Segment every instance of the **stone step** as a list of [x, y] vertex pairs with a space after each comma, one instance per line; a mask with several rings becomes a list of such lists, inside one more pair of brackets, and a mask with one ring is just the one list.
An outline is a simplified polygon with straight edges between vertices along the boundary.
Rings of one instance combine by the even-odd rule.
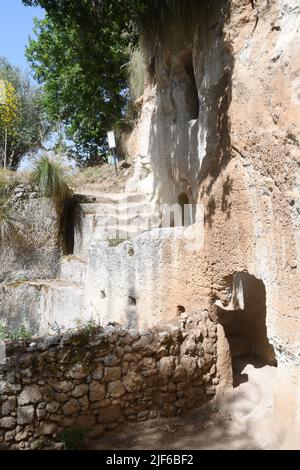
[[75, 228], [74, 243], [74, 255], [82, 259], [87, 260], [89, 251], [90, 244], [96, 241], [97, 243], [101, 240], [107, 240], [107, 238], [119, 238], [123, 239], [132, 238], [153, 228], [157, 227], [157, 223], [154, 219], [154, 223], [149, 225], [148, 217], [136, 216], [131, 218], [123, 217], [99, 217], [89, 214], [82, 218], [81, 226]]
[[91, 228], [91, 232], [95, 232], [99, 227], [101, 228], [111, 226], [119, 226], [117, 225], [134, 227], [139, 226], [145, 227], [148, 229], [157, 227], [159, 225], [159, 221], [158, 217], [151, 216], [146, 214], [120, 215], [115, 214], [115, 215], [110, 214], [105, 216], [91, 215], [90, 214], [85, 217], [85, 223]]
[[102, 203], [91, 203], [89, 204], [85, 203], [80, 205], [80, 210], [85, 214], [96, 214], [103, 215], [107, 214], [130, 213], [130, 214], [139, 213], [149, 212], [151, 209], [150, 205], [146, 202], [127, 202], [122, 201], [122, 202], [116, 204], [106, 203], [108, 204]]
[[140, 202], [146, 202], [147, 200], [146, 196], [142, 193], [106, 193], [84, 194], [78, 192], [75, 196], [84, 197], [88, 203], [117, 204], [123, 202], [133, 203]]

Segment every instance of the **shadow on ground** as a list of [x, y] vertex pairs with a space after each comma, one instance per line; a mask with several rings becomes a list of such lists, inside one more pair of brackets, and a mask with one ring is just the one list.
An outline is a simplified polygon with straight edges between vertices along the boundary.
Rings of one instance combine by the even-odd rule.
[[190, 410], [181, 416], [169, 418], [159, 418], [155, 420], [139, 423], [133, 423], [127, 424], [123, 427], [107, 433], [90, 444], [89, 449], [124, 450], [198, 449], [209, 450], [238, 450], [267, 449], [276, 448], [274, 441], [275, 432], [272, 420], [272, 383], [276, 373], [276, 368], [267, 366], [262, 368], [259, 364], [244, 364], [240, 363], [240, 372], [247, 377], [247, 381], [241, 381], [240, 386], [220, 394], [210, 403], [195, 410]]

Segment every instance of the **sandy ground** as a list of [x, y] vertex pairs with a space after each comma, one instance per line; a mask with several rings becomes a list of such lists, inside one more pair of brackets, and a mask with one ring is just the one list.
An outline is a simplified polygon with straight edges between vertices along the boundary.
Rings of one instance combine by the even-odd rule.
[[193, 410], [180, 417], [170, 418], [163, 418], [145, 423], [133, 423], [128, 425], [120, 431], [112, 431], [91, 444], [90, 449], [128, 450], [195, 449], [271, 449], [277, 448], [276, 439], [276, 431], [271, 420], [272, 404], [272, 384], [276, 374], [276, 367], [264, 366], [240, 363], [240, 369], [241, 373], [237, 378], [239, 386], [220, 395], [211, 403], [197, 410]]

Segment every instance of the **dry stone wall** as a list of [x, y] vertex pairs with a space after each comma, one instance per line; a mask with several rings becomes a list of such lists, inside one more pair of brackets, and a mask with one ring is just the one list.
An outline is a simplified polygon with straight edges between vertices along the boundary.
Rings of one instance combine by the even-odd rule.
[[184, 314], [176, 322], [151, 329], [141, 333], [134, 329], [125, 330], [114, 324], [108, 325], [105, 329], [92, 327], [58, 336], [52, 336], [41, 339], [10, 341], [5, 343], [6, 361], [0, 367], [0, 442], [2, 448], [39, 448], [43, 445], [61, 447], [60, 436], [64, 429], [83, 428], [87, 433], [87, 438], [91, 439], [128, 421], [145, 421], [160, 416], [170, 416], [181, 413], [187, 409], [203, 404], [213, 397], [219, 380], [216, 369], [216, 353], [217, 329], [206, 311], [188, 317]]

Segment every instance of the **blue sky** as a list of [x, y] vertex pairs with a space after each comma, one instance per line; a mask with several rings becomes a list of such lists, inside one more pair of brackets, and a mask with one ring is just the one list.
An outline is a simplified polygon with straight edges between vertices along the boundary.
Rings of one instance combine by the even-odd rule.
[[33, 17], [43, 18], [45, 12], [40, 8], [24, 7], [21, 0], [0, 0], [0, 56], [4, 56], [14, 65], [16, 65], [26, 69], [29, 68], [25, 56], [25, 47], [28, 41], [29, 35], [32, 35], [33, 23]]

